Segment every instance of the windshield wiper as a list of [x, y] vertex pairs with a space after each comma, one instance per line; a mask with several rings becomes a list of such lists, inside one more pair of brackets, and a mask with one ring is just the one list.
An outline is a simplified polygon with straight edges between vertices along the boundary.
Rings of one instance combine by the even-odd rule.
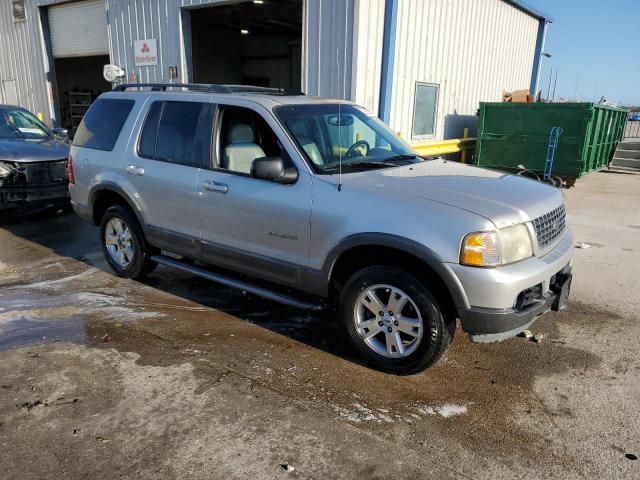
[[[351, 168], [381, 168], [396, 167], [402, 165], [406, 165], [414, 162], [410, 161], [420, 157], [414, 154], [401, 154], [384, 158], [380, 157], [380, 160], [364, 160], [348, 162], [343, 162], [342, 165], [343, 170]], [[339, 171], [339, 164], [333, 164], [322, 169], [324, 173]]]
[[[406, 161], [415, 159], [420, 158], [417, 154], [400, 154], [390, 157], [384, 158], [384, 162]], [[407, 163], [411, 163], [413, 162], [409, 162]]]
[[[342, 169], [345, 170], [355, 168], [380, 168], [395, 167], [399, 165], [393, 163], [386, 163], [383, 161], [357, 161], [355, 162], [348, 162], [342, 164]], [[340, 167], [339, 165], [333, 165], [329, 167], [323, 168], [323, 172], [334, 172], [339, 171]]]

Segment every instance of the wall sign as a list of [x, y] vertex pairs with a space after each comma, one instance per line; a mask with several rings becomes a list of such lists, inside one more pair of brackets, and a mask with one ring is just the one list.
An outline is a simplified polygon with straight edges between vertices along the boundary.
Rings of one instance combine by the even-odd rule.
[[134, 40], [135, 66], [150, 66], [158, 64], [157, 55], [157, 46], [156, 39], [146, 39], [142, 40]]

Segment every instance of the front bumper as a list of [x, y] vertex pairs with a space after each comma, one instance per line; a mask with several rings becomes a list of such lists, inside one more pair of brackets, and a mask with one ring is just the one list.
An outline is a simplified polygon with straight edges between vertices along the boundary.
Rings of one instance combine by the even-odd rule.
[[69, 200], [68, 186], [66, 182], [61, 184], [38, 186], [6, 186], [0, 187], [0, 210], [15, 209], [24, 209], [42, 206], [68, 204]]
[[[570, 276], [573, 251], [573, 236], [568, 228], [551, 251], [542, 257], [534, 257], [511, 265], [490, 269], [469, 267], [457, 264], [450, 264], [451, 269], [465, 293], [466, 305], [457, 305], [458, 314], [464, 331], [469, 334], [473, 341], [496, 341], [515, 336], [533, 323], [538, 316], [550, 310], [560, 294], [558, 285], [560, 281]], [[535, 300], [522, 307], [519, 303], [523, 293], [531, 291], [533, 288], [539, 295]]]

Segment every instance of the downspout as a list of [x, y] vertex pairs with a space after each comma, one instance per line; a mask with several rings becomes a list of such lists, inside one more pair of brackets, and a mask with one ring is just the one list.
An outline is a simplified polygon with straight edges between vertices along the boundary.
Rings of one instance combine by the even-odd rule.
[[546, 38], [547, 26], [549, 22], [547, 19], [540, 19], [538, 29], [534, 58], [530, 87], [530, 94], [534, 96], [537, 94], [539, 78], [540, 76], [542, 59], [542, 55]]
[[396, 30], [397, 26], [398, 0], [385, 0], [385, 8], [381, 73], [380, 86], [379, 109], [378, 115], [381, 120], [388, 124], [390, 120], [393, 85], [393, 75], [395, 56]]

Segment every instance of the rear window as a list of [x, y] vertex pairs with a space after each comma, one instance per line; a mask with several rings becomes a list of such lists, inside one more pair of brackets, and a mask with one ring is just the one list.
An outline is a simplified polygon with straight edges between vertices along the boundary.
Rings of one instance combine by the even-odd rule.
[[83, 119], [73, 139], [73, 144], [76, 146], [106, 151], [111, 151], [114, 147], [120, 132], [135, 102], [127, 99], [98, 99], [91, 107]]

